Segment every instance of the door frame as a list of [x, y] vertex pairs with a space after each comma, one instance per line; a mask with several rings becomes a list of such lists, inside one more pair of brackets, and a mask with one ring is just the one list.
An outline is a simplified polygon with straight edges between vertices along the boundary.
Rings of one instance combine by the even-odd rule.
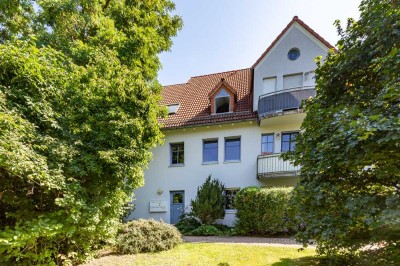
[[183, 190], [174, 190], [170, 191], [170, 224], [172, 224], [172, 218], [173, 212], [172, 214], [173, 208], [172, 209], [173, 200], [173, 194], [176, 193], [182, 193], [182, 212], [183, 210], [182, 214], [186, 213], [185, 212], [185, 191]]

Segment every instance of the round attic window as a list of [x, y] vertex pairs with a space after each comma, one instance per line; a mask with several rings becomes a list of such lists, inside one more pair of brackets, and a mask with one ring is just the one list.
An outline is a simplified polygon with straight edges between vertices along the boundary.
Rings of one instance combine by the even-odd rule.
[[293, 61], [299, 58], [300, 54], [300, 50], [297, 48], [293, 48], [289, 50], [288, 55], [288, 59], [292, 61]]

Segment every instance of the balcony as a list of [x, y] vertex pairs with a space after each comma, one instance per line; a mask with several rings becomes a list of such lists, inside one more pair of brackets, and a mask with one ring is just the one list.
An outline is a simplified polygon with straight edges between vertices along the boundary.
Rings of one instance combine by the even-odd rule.
[[302, 87], [300, 88], [296, 88], [288, 89], [262, 95], [259, 97], [258, 108], [259, 120], [266, 118], [273, 117], [279, 115], [286, 114], [299, 113], [300, 104], [302, 100], [306, 100], [310, 97], [315, 97], [316, 91], [314, 87]]
[[278, 152], [277, 154], [265, 155], [259, 155], [257, 158], [257, 179], [270, 179], [288, 177], [294, 177], [299, 175], [300, 166], [294, 166], [290, 161], [286, 161], [279, 158], [280, 154]]

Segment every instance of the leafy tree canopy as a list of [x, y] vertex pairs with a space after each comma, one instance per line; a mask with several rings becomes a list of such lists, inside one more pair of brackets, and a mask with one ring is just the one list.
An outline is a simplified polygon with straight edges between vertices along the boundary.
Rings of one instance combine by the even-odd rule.
[[297, 236], [304, 243], [316, 238], [318, 245], [318, 251], [323, 254], [353, 253], [361, 247], [368, 244], [383, 243], [390, 250], [399, 250], [400, 240], [400, 75], [400, 3], [396, 0], [363, 0], [360, 6], [361, 15], [358, 21], [349, 20], [347, 28], [343, 29], [337, 24], [341, 39], [338, 43], [338, 51], [331, 51], [324, 62], [317, 68], [317, 97], [306, 102], [307, 115], [302, 126], [302, 132], [297, 139], [296, 151], [290, 156], [296, 163], [302, 165], [300, 182], [296, 189], [297, 195], [295, 199], [300, 205], [301, 219], [306, 223], [306, 229]]
[[124, 0], [36, 0], [0, 0], [0, 263], [6, 261], [25, 263], [58, 263], [81, 260], [90, 250], [114, 235], [125, 205], [129, 202], [133, 189], [143, 184], [143, 170], [151, 156], [149, 149], [162, 139], [156, 118], [165, 112], [158, 106], [161, 87], [155, 78], [161, 65], [157, 55], [171, 47], [171, 37], [175, 35], [182, 25], [181, 18], [171, 15], [175, 5], [169, 0], [142, 1]]

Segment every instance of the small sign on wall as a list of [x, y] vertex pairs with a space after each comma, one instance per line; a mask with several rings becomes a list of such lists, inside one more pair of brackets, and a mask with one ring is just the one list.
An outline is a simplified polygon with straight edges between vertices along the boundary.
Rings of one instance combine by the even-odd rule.
[[161, 200], [151, 200], [150, 203], [150, 212], [166, 212], [167, 210], [167, 201]]

